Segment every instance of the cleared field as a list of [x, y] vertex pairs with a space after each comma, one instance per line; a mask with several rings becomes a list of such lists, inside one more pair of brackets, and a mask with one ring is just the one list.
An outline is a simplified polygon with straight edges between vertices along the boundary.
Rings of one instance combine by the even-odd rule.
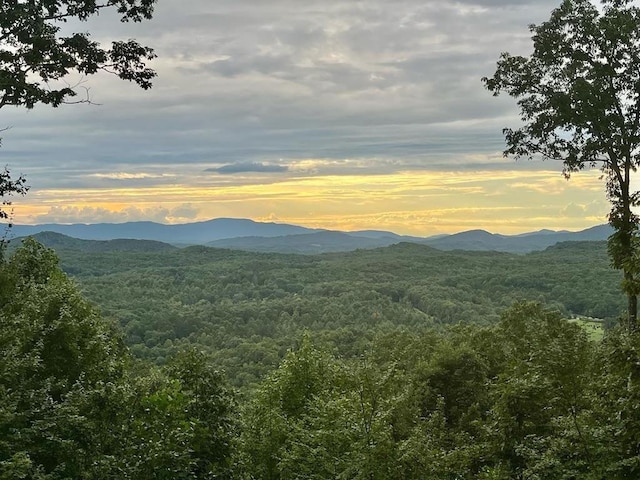
[[604, 330], [602, 321], [598, 319], [584, 318], [576, 318], [569, 321], [580, 324], [588, 333], [590, 337], [593, 341], [601, 341], [604, 335]]

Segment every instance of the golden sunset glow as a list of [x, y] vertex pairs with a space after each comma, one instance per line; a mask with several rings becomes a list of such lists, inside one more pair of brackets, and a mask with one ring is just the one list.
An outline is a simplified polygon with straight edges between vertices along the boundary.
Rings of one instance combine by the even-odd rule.
[[[250, 218], [254, 220], [296, 224], [311, 227], [341, 230], [378, 229], [422, 236], [481, 228], [497, 233], [514, 234], [543, 228], [562, 229], [580, 229], [605, 222], [608, 208], [599, 171], [579, 173], [567, 182], [558, 171], [514, 171], [468, 171], [446, 172], [408, 171], [394, 174], [359, 176], [325, 176], [288, 178], [277, 181], [267, 178], [252, 178], [251, 183], [222, 185], [218, 182], [213, 186], [180, 184], [131, 187], [33, 190], [24, 201], [16, 202], [14, 209], [15, 223], [41, 223], [49, 217], [65, 216], [93, 223], [97, 221], [122, 222], [140, 217], [172, 223], [206, 220], [219, 217]], [[120, 178], [137, 178], [133, 175], [120, 174]]]

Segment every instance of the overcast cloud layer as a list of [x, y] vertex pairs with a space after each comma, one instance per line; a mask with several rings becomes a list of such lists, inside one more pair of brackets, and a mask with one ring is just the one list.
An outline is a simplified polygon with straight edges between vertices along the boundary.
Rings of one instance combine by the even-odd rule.
[[[295, 220], [307, 225], [318, 224], [317, 208], [293, 214], [283, 202], [270, 204], [271, 211], [251, 210], [251, 194], [234, 200], [238, 208], [215, 209], [216, 196], [207, 204], [207, 193], [231, 188], [269, 192], [317, 179], [368, 178], [416, 172], [440, 175], [449, 171], [461, 178], [481, 172], [496, 180], [502, 171], [559, 170], [558, 165], [502, 159], [502, 128], [518, 122], [513, 100], [491, 97], [479, 79], [492, 74], [501, 51], [525, 54], [531, 50], [528, 24], [544, 22], [558, 2], [545, 0], [384, 0], [353, 1], [277, 0], [266, 1], [160, 0], [154, 20], [143, 24], [121, 25], [109, 14], [79, 26], [101, 41], [132, 37], [155, 48], [158, 58], [152, 65], [159, 73], [153, 89], [146, 92], [107, 76], [91, 77], [84, 84], [96, 105], [65, 106], [58, 109], [38, 108], [30, 112], [2, 109], [0, 123], [13, 127], [3, 134], [2, 161], [27, 175], [33, 190], [27, 198], [16, 202], [16, 222], [126, 220], [148, 218], [164, 221], [184, 221], [222, 215]], [[595, 208], [587, 196], [576, 203], [580, 209], [596, 208], [597, 214], [582, 223], [599, 218], [605, 210], [604, 194]], [[128, 203], [108, 196], [124, 189]], [[140, 205], [131, 191], [146, 192]], [[179, 192], [197, 188], [200, 194], [186, 193], [181, 200]], [[557, 197], [565, 208], [572, 197]], [[359, 202], [345, 196], [343, 206]], [[468, 208], [479, 201], [470, 195]], [[367, 188], [354, 187], [366, 197]]]

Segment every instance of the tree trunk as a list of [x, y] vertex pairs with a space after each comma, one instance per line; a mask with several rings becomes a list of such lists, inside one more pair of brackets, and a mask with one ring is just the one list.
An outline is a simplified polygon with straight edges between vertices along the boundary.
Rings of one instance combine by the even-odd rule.
[[637, 307], [638, 301], [636, 291], [636, 286], [637, 280], [635, 277], [636, 269], [634, 263], [634, 238], [637, 226], [636, 225], [634, 215], [631, 209], [630, 180], [630, 163], [628, 160], [625, 164], [625, 176], [621, 186], [622, 194], [621, 202], [622, 206], [620, 232], [620, 243], [623, 261], [622, 266], [625, 282], [625, 292], [628, 298], [628, 314], [627, 325], [630, 332], [636, 331], [637, 326]]
[[638, 267], [634, 261], [636, 245], [636, 240], [638, 225], [638, 219], [632, 211], [632, 201], [630, 187], [631, 162], [628, 156], [623, 169], [619, 168], [616, 163], [612, 163], [612, 169], [614, 173], [608, 184], [608, 194], [613, 204], [608, 223], [614, 228], [614, 233], [609, 240], [609, 251], [613, 266], [623, 271], [623, 290], [628, 299], [627, 316], [627, 327], [630, 332], [636, 331], [638, 324]]
[[637, 313], [638, 301], [637, 296], [633, 293], [628, 293], [628, 327], [631, 333], [637, 329]]
[[631, 263], [633, 256], [633, 248], [631, 224], [629, 213], [625, 204], [625, 210], [623, 214], [623, 228], [621, 232], [620, 239], [622, 258], [622, 266], [624, 278], [624, 290], [627, 296], [628, 301], [627, 314], [627, 325], [630, 332], [636, 330], [637, 318], [637, 296], [635, 292], [635, 278]]
[[625, 268], [624, 274], [625, 284], [625, 288], [628, 300], [628, 305], [627, 309], [628, 311], [627, 326], [629, 331], [632, 332], [636, 331], [638, 318], [638, 300], [637, 295], [635, 292], [635, 284], [637, 280], [634, 278], [634, 274]]

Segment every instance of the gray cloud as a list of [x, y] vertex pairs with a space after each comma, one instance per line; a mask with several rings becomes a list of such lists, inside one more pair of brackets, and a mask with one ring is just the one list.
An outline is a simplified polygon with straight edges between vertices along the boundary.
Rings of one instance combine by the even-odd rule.
[[289, 171], [287, 166], [269, 164], [259, 163], [237, 163], [235, 164], [228, 164], [221, 167], [209, 168], [204, 171], [209, 172], [215, 172], [221, 174], [230, 174], [254, 172], [258, 173], [279, 173]]
[[[305, 158], [335, 159], [330, 171], [379, 173], [405, 168], [441, 169], [472, 154], [488, 157], [502, 150], [501, 128], [517, 120], [514, 104], [510, 99], [495, 99], [484, 90], [479, 78], [491, 74], [501, 51], [527, 52], [531, 45], [527, 25], [545, 20], [558, 1], [474, 0], [409, 0], [354, 2], [337, 1], [251, 0], [232, 2], [228, 0], [162, 0], [151, 23], [121, 24], [106, 14], [79, 28], [92, 31], [97, 41], [133, 37], [154, 47], [159, 56], [153, 65], [159, 76], [152, 91], [145, 92], [105, 75], [86, 79], [93, 99], [102, 106], [65, 106], [56, 110], [40, 107], [28, 112], [3, 108], [0, 124], [14, 127], [3, 134], [0, 162], [27, 174], [33, 188], [69, 188], [88, 184], [99, 187], [123, 183], [141, 185], [172, 183], [174, 179], [197, 178], [213, 158], [225, 158], [226, 165], [213, 169], [217, 173], [270, 173], [290, 176], [297, 174], [283, 165]], [[263, 158], [282, 158], [282, 165], [264, 164]], [[487, 159], [475, 165], [498, 165]]]

